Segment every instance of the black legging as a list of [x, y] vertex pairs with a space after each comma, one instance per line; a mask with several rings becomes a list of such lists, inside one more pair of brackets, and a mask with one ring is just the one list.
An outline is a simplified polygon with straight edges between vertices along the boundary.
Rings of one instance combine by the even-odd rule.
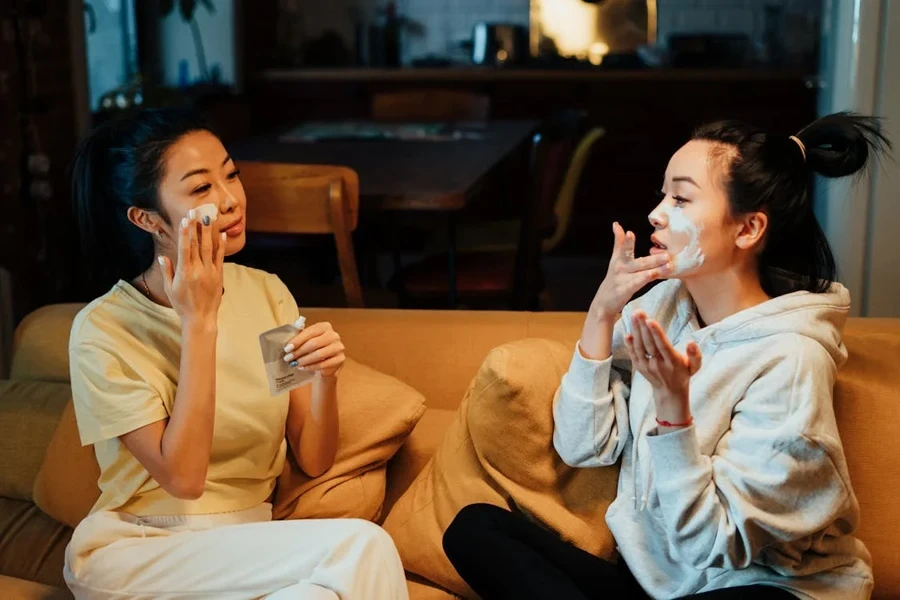
[[[485, 600], [514, 599], [594, 600], [605, 599], [649, 599], [621, 560], [618, 566], [590, 554], [560, 539], [550, 532], [518, 515], [493, 505], [475, 504], [462, 509], [444, 534], [443, 547], [452, 564], [469, 586]], [[707, 600], [796, 600], [795, 596], [779, 588], [756, 585], [722, 589], [689, 596], [693, 598]]]

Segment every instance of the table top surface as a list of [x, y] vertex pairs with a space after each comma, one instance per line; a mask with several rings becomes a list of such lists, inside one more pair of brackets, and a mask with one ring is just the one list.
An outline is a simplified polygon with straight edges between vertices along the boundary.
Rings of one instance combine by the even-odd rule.
[[324, 137], [335, 136], [339, 127], [316, 127], [309, 124], [280, 133], [269, 134], [231, 144], [229, 150], [236, 161], [261, 161], [306, 164], [326, 164], [347, 166], [357, 172], [360, 183], [361, 209], [457, 210], [463, 208], [486, 175], [499, 165], [536, 130], [537, 121], [496, 121], [447, 125], [437, 136], [433, 127], [422, 127], [420, 139], [416, 139], [415, 127], [403, 126], [398, 134], [395, 126], [389, 126], [387, 135], [399, 135], [399, 139], [387, 139], [383, 136], [373, 135], [371, 126], [364, 127], [361, 134], [348, 133], [346, 137], [305, 141], [304, 137], [315, 137], [317, 131]]

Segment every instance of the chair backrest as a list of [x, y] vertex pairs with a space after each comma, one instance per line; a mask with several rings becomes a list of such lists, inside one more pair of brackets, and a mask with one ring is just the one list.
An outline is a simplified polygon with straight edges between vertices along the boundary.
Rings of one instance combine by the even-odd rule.
[[247, 228], [248, 232], [288, 234], [333, 234], [345, 292], [350, 307], [363, 307], [362, 293], [353, 247], [352, 234], [358, 224], [359, 200], [358, 176], [353, 170], [345, 167], [324, 165], [302, 165], [256, 162], [240, 162], [241, 181], [252, 203], [247, 212]]
[[372, 118], [383, 120], [440, 121], [484, 121], [489, 118], [490, 108], [490, 100], [488, 96], [476, 93], [442, 89], [420, 89], [406, 91], [381, 93], [374, 96], [372, 107]]
[[530, 161], [530, 184], [517, 253], [514, 299], [514, 309], [531, 309], [536, 298], [540, 280], [540, 258], [543, 247], [543, 240], [552, 236], [556, 229], [555, 205], [586, 118], [586, 112], [578, 110], [562, 110], [545, 121], [533, 137]]
[[587, 132], [581, 139], [572, 155], [553, 208], [555, 223], [553, 233], [550, 237], [543, 240], [543, 252], [548, 252], [556, 248], [566, 235], [571, 220], [575, 197], [581, 178], [582, 174], [596, 142], [605, 136], [605, 129], [598, 127]]

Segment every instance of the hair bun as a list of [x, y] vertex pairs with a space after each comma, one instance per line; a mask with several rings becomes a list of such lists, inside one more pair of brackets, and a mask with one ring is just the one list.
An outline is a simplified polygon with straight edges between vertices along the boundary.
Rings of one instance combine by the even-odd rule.
[[873, 117], [868, 117], [845, 111], [825, 116], [816, 120], [799, 132], [796, 136], [805, 147], [805, 156], [808, 167], [813, 171], [827, 177], [835, 178], [854, 174], [864, 169], [871, 154], [891, 148], [891, 144], [882, 133], [880, 119]]

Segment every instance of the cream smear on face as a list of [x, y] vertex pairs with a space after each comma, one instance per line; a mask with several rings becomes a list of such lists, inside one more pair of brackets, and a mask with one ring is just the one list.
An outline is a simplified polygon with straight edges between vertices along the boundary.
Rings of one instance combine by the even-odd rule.
[[667, 218], [668, 226], [673, 233], [687, 235], [689, 240], [688, 244], [673, 258], [673, 276], [698, 267], [703, 264], [705, 258], [699, 244], [699, 239], [702, 229], [687, 217], [681, 207], [673, 207], [666, 205], [661, 208]]

